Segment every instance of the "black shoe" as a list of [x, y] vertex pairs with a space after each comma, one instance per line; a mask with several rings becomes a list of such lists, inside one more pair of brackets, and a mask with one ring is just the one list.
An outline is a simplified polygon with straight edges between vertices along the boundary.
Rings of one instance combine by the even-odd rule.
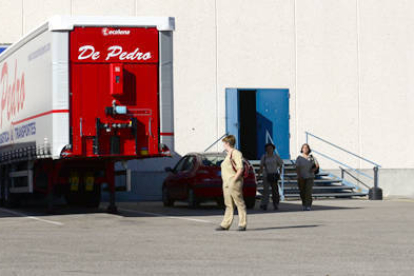
[[267, 209], [267, 205], [261, 205], [260, 208], [264, 211], [268, 210]]
[[228, 229], [221, 226], [218, 227], [214, 230], [219, 231], [227, 231]]
[[237, 230], [238, 231], [246, 231], [246, 227], [241, 227], [239, 226]]
[[278, 205], [275, 204], [274, 206], [273, 204], [274, 210], [278, 210], [279, 209]]

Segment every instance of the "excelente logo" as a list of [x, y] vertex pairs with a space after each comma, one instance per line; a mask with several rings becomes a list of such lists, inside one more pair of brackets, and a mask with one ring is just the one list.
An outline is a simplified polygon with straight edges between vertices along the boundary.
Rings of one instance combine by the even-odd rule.
[[103, 28], [102, 30], [102, 34], [105, 36], [112, 35], [128, 35], [130, 34], [130, 30], [111, 29], [107, 28]]

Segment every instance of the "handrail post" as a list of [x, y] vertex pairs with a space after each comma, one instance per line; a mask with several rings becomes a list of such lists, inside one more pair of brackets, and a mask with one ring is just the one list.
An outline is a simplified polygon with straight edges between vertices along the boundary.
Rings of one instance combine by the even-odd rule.
[[378, 186], [378, 166], [376, 166], [372, 169], [374, 170], [374, 187], [369, 190], [369, 199], [372, 200], [382, 200], [383, 198], [382, 188], [381, 190]]
[[374, 168], [374, 188], [378, 188], [378, 168], [376, 165]]
[[[325, 154], [315, 151], [317, 150], [312, 151], [316, 153], [323, 157], [343, 166], [349, 170], [357, 173], [370, 179], [374, 181], [373, 187], [369, 189], [369, 200], [383, 200], [383, 194], [382, 190], [379, 186], [378, 181], [379, 183], [379, 171], [380, 165], [374, 162], [341, 147], [335, 144], [313, 134], [305, 130], [305, 135], [306, 143], [310, 142], [309, 141], [309, 136], [313, 137], [318, 140], [333, 147], [353, 156], [359, 159], [369, 163], [373, 165], [374, 175], [373, 177], [367, 174], [344, 163], [334, 159]], [[341, 174], [341, 178], [343, 182], [346, 174], [355, 179], [360, 183], [364, 184], [366, 186], [363, 182], [356, 178], [348, 171], [341, 167], [340, 166]]]

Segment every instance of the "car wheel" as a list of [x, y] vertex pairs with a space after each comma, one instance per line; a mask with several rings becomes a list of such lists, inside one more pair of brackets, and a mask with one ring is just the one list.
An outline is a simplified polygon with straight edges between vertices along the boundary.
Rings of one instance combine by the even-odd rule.
[[255, 206], [256, 201], [255, 197], [249, 197], [245, 199], [246, 208], [249, 209], [253, 209]]
[[174, 201], [169, 197], [167, 188], [163, 188], [162, 192], [162, 196], [163, 204], [165, 207], [170, 207], [174, 205]]
[[194, 193], [194, 190], [193, 189], [189, 189], [188, 194], [188, 204], [190, 208], [197, 208], [199, 205], [199, 203]]

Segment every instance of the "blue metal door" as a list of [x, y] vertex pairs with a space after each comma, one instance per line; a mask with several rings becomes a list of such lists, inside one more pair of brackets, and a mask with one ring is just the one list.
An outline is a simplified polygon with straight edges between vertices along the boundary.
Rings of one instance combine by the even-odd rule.
[[290, 151], [289, 142], [290, 138], [289, 127], [289, 89], [258, 89], [256, 93], [256, 102], [257, 134], [257, 147], [258, 159], [264, 154], [264, 145], [269, 142], [275, 144], [276, 150], [282, 159], [290, 159]]
[[229, 135], [234, 135], [236, 138], [236, 143], [237, 148], [241, 148], [239, 146], [239, 140], [240, 142], [239, 135], [239, 93], [238, 89], [232, 88], [227, 88], [226, 91], [226, 133]]

